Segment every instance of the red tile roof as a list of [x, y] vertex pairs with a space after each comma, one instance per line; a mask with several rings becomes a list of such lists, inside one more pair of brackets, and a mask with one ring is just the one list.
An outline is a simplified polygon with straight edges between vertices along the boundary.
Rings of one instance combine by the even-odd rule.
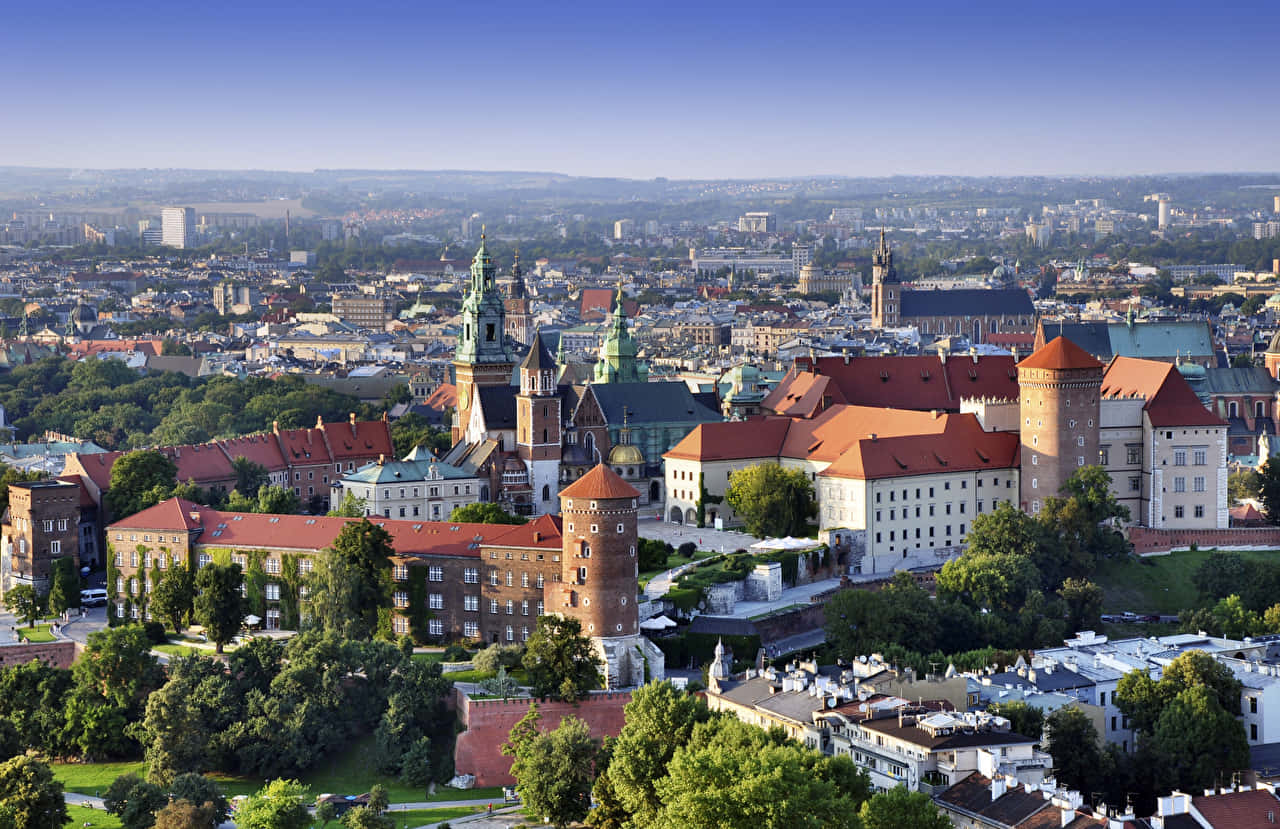
[[327, 444], [324, 439], [324, 429], [312, 428], [301, 429], [281, 430], [278, 434], [286, 461], [291, 464], [328, 463], [332, 462]]
[[457, 389], [454, 384], [442, 383], [423, 401], [425, 406], [441, 411], [457, 407]]
[[774, 456], [780, 454], [783, 442], [792, 423], [790, 418], [771, 417], [738, 422], [716, 422], [700, 424], [665, 454], [665, 458], [711, 461]]
[[1017, 364], [1019, 368], [1055, 370], [1102, 368], [1102, 363], [1082, 348], [1065, 337], [1059, 336]]
[[862, 479], [867, 480], [921, 475], [925, 474], [1011, 468], [1017, 466], [1019, 455], [1019, 438], [1015, 432], [986, 432], [972, 415], [951, 416], [949, 426], [944, 433], [858, 440], [834, 462], [819, 474], [823, 476]]
[[821, 357], [816, 360], [816, 372], [794, 367], [763, 401], [762, 408], [781, 414], [813, 416], [828, 396], [831, 403], [847, 403], [866, 406], [885, 406], [896, 409], [959, 411], [961, 400], [971, 398], [1018, 399], [1013, 357], [1000, 355], [952, 355], [945, 358], [927, 356], [852, 357]]
[[1274, 794], [1265, 790], [1237, 791], [1208, 796], [1197, 796], [1192, 798], [1192, 807], [1215, 829], [1252, 829], [1274, 825], [1271, 817], [1280, 815], [1280, 802]]
[[[362, 519], [315, 516], [254, 514], [219, 511], [176, 498], [166, 501], [108, 526], [109, 539], [115, 532], [147, 530], [166, 532], [201, 530], [198, 543], [211, 546], [250, 549], [317, 551], [328, 547], [346, 524]], [[371, 522], [385, 529], [392, 537], [392, 545], [399, 556], [448, 555], [479, 558], [481, 545], [560, 550], [562, 543], [559, 517], [544, 516], [525, 525], [486, 524], [400, 520], [370, 518]]]
[[78, 343], [74, 343], [69, 347], [68, 358], [77, 360], [90, 355], [101, 353], [129, 352], [137, 351], [152, 357], [161, 354], [163, 346], [163, 339], [147, 339], [145, 340], [85, 340]]
[[633, 487], [627, 483], [604, 463], [598, 465], [560, 492], [561, 497], [608, 499], [639, 498], [640, 493]]
[[1226, 426], [1225, 422], [1206, 408], [1174, 365], [1170, 363], [1119, 356], [1114, 358], [1107, 367], [1101, 388], [1103, 397], [1115, 399], [1142, 398], [1147, 400], [1143, 407], [1155, 427], [1187, 426]]
[[285, 459], [280, 450], [279, 442], [269, 432], [224, 440], [217, 442], [230, 459], [242, 457], [265, 467], [268, 471], [277, 472], [286, 469]]
[[326, 423], [323, 427], [332, 457], [335, 461], [377, 455], [386, 455], [393, 458], [395, 453], [389, 429], [389, 425], [385, 420], [363, 421], [355, 421], [354, 414], [348, 423]]

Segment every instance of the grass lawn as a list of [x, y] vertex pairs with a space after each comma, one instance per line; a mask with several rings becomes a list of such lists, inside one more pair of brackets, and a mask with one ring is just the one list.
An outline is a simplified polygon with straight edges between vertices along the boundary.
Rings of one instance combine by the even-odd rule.
[[28, 627], [24, 625], [18, 626], [15, 632], [19, 638], [25, 637], [32, 643], [42, 643], [56, 641], [52, 633], [49, 624], [38, 624], [33, 627]]
[[122, 824], [118, 817], [100, 810], [92, 809], [87, 807], [67, 804], [67, 811], [70, 818], [70, 826], [76, 827], [91, 826], [97, 829], [122, 829]]
[[[468, 816], [484, 811], [485, 807], [481, 806], [464, 806], [433, 809], [419, 809], [400, 811], [390, 810], [384, 814], [392, 819], [394, 829], [407, 829], [445, 821], [449, 821]], [[497, 803], [501, 803], [501, 794]]]
[[212, 654], [212, 651], [203, 651], [197, 648], [171, 642], [158, 645], [153, 645], [151, 650], [166, 654], [171, 657], [184, 656], [184, 657], [191, 656], [204, 652]]
[[66, 791], [89, 795], [98, 795], [105, 791], [118, 776], [132, 772], [145, 777], [145, 764], [140, 761], [128, 762], [80, 763], [55, 763], [49, 764], [56, 779], [62, 782]]
[[[1103, 611], [1107, 613], [1119, 613], [1123, 612], [1177, 614], [1182, 610], [1201, 606], [1200, 598], [1192, 580], [1193, 573], [1209, 556], [1210, 550], [1176, 552], [1165, 556], [1102, 561], [1093, 579], [1104, 590]], [[1248, 559], [1275, 560], [1279, 557], [1277, 551], [1243, 551], [1238, 554]]]
[[704, 550], [697, 550], [692, 557], [687, 558], [676, 554], [669, 555], [666, 567], [643, 571], [639, 575], [641, 589], [651, 579], [671, 569], [718, 554], [714, 551]]

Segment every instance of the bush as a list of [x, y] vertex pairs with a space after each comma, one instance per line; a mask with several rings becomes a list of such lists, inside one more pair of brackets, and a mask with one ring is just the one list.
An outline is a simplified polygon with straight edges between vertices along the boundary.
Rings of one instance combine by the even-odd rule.
[[167, 642], [167, 637], [164, 624], [158, 621], [149, 621], [144, 624], [144, 631], [149, 641], [153, 644], [163, 644]]
[[472, 654], [464, 647], [457, 644], [450, 644], [444, 649], [442, 662], [464, 662], [470, 660]]
[[692, 558], [696, 552], [697, 548], [695, 543], [691, 541], [680, 544], [677, 550], [678, 555], [685, 558]]
[[510, 669], [520, 665], [523, 654], [523, 648], [516, 645], [505, 645], [498, 643], [494, 643], [479, 652], [472, 658], [472, 663], [475, 670], [483, 672], [496, 672], [500, 666]]
[[652, 539], [640, 538], [638, 545], [638, 566], [641, 571], [660, 569], [666, 567], [670, 555], [674, 552], [674, 548], [669, 543]]

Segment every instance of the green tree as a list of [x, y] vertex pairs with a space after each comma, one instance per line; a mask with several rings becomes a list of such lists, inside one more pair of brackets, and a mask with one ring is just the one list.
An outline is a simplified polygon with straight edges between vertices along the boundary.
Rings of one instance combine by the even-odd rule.
[[206, 805], [197, 805], [186, 799], [176, 799], [163, 807], [155, 814], [154, 829], [216, 829], [219, 823], [214, 810]]
[[1074, 706], [1067, 706], [1051, 712], [1045, 719], [1044, 746], [1054, 760], [1055, 775], [1060, 782], [1069, 787], [1081, 791], [1093, 791], [1096, 787], [1101, 759], [1098, 734], [1088, 716], [1080, 709]]
[[336, 539], [317, 563], [310, 579], [310, 607], [312, 624], [323, 630], [337, 632], [350, 639], [368, 639], [378, 632], [379, 612], [391, 606], [390, 556], [395, 554], [388, 531], [364, 519], [346, 523]]
[[400, 666], [390, 678], [386, 708], [374, 734], [381, 764], [384, 772], [395, 773], [404, 771], [404, 756], [422, 741], [442, 741], [453, 725], [446, 706], [453, 685], [443, 674], [440, 665], [410, 660]]
[[1242, 468], [1230, 473], [1228, 477], [1228, 497], [1232, 505], [1238, 504], [1245, 500], [1257, 498], [1261, 487], [1261, 479], [1257, 470], [1250, 468]]
[[1149, 748], [1159, 759], [1166, 784], [1186, 791], [1207, 788], [1224, 779], [1230, 779], [1232, 772], [1248, 768], [1249, 748], [1242, 723], [1223, 707], [1211, 688], [1203, 684], [1183, 689], [1171, 700], [1157, 719]]
[[[703, 698], [677, 689], [669, 682], [647, 684], [635, 690], [625, 709], [624, 725], [616, 741], [611, 745], [608, 765], [596, 782], [597, 799], [615, 800], [628, 816], [634, 816], [637, 825], [648, 825], [655, 819], [659, 805], [655, 784], [666, 774], [666, 769], [678, 747], [687, 743], [695, 726], [710, 719], [711, 715]], [[612, 795], [605, 794], [606, 787]]]
[[511, 772], [517, 783], [517, 790], [525, 807], [531, 812], [561, 829], [586, 817], [590, 810], [590, 798], [594, 775], [594, 762], [599, 748], [586, 723], [574, 716], [566, 716], [556, 729], [548, 733], [528, 737], [514, 733], [504, 752], [514, 754]]
[[378, 815], [383, 814], [387, 809], [389, 805], [389, 796], [385, 787], [380, 784], [374, 784], [370, 789], [369, 793], [368, 808]]
[[336, 508], [330, 510], [327, 514], [330, 517], [360, 518], [365, 516], [367, 503], [366, 499], [358, 497], [351, 491], [347, 491]]
[[462, 523], [505, 524], [519, 525], [527, 522], [525, 517], [508, 513], [501, 508], [498, 504], [490, 502], [480, 502], [457, 507], [452, 510], [449, 520], [453, 522]]
[[176, 566], [169, 569], [154, 587], [149, 606], [154, 616], [169, 622], [176, 631], [181, 631], [193, 612], [195, 596], [195, 578], [187, 567]]
[[231, 462], [231, 466], [235, 479], [234, 490], [250, 498], [256, 497], [260, 489], [268, 484], [270, 480], [270, 472], [266, 467], [242, 456], [237, 456]]
[[910, 791], [902, 785], [888, 791], [878, 793], [862, 804], [859, 814], [864, 829], [952, 829], [951, 820], [941, 813], [927, 794]]
[[279, 486], [266, 486], [259, 489], [255, 512], [263, 514], [296, 514], [301, 508], [300, 498], [290, 489]]
[[776, 536], [806, 536], [809, 531], [809, 520], [816, 515], [817, 509], [812, 483], [801, 470], [785, 469], [776, 463], [763, 463], [731, 473], [725, 499], [752, 535], [759, 537]]
[[1063, 582], [1058, 592], [1066, 605], [1068, 613], [1067, 629], [1072, 632], [1084, 630], [1098, 630], [1101, 625], [1101, 613], [1103, 601], [1103, 593], [1102, 588], [1087, 579], [1069, 578]]
[[126, 774], [117, 777], [109, 787], [103, 798], [105, 811], [118, 817], [125, 829], [148, 829], [155, 823], [155, 813], [168, 803], [168, 796], [159, 786], [145, 781], [135, 774]]
[[380, 814], [370, 807], [366, 806], [358, 806], [347, 811], [339, 821], [347, 829], [394, 829], [395, 824], [393, 819], [389, 816]]
[[995, 715], [1004, 717], [1011, 721], [1011, 729], [1015, 733], [1030, 737], [1038, 741], [1042, 738], [1045, 717], [1042, 710], [1029, 705], [1021, 700], [1003, 703], [993, 703], [988, 706], [988, 712]]
[[947, 562], [937, 576], [938, 593], [957, 597], [977, 608], [1005, 614], [1015, 612], [1026, 604], [1029, 593], [1034, 590], [1040, 578], [1034, 564], [1027, 558], [1016, 554], [987, 553], [967, 551], [958, 558]]
[[209, 822], [203, 825], [213, 829], [230, 817], [230, 805], [220, 786], [210, 778], [198, 773], [187, 773], [177, 776], [173, 781], [169, 790], [175, 801], [183, 801], [201, 808], [206, 812]]
[[[168, 681], [148, 698], [143, 719], [137, 729], [144, 748], [150, 781], [167, 786], [176, 778], [206, 769], [225, 767], [229, 747], [226, 743], [226, 734], [243, 712], [244, 706], [238, 685], [221, 662], [205, 655], [175, 658], [169, 665]], [[203, 801], [190, 798], [202, 805]]]
[[581, 623], [574, 618], [545, 615], [538, 618], [536, 629], [527, 642], [523, 662], [533, 695], [573, 702], [600, 686], [599, 663], [590, 640], [581, 634]]
[[1259, 471], [1259, 476], [1257, 495], [1267, 519], [1271, 524], [1280, 524], [1280, 463], [1274, 458], [1269, 458]]
[[70, 557], [62, 557], [54, 560], [51, 567], [51, 584], [48, 600], [49, 607], [52, 612], [60, 615], [66, 610], [80, 607], [80, 576], [76, 570], [75, 561]]
[[0, 823], [15, 829], [60, 829], [70, 821], [66, 808], [62, 784], [55, 779], [48, 765], [30, 755], [19, 755], [0, 764]]
[[209, 639], [215, 643], [217, 652], [223, 653], [225, 644], [229, 642], [240, 629], [247, 611], [247, 601], [241, 593], [243, 575], [239, 564], [220, 565], [210, 562], [198, 571], [195, 581], [197, 593], [194, 602], [194, 616], [205, 629]]
[[1247, 584], [1251, 577], [1251, 565], [1239, 553], [1214, 550], [1196, 569], [1192, 575], [1192, 581], [1203, 598], [1214, 600], [1222, 598], [1237, 592], [1241, 585]]
[[19, 584], [4, 592], [4, 603], [7, 609], [17, 617], [20, 622], [26, 623], [30, 627], [34, 627], [35, 621], [40, 617], [40, 605], [39, 596], [31, 585]]
[[111, 516], [115, 521], [130, 516], [162, 500], [175, 483], [177, 475], [176, 463], [163, 453], [153, 450], [139, 450], [120, 456], [112, 465], [108, 491], [105, 498]]
[[1111, 524], [1115, 521], [1126, 521], [1131, 517], [1128, 508], [1118, 502], [1112, 490], [1110, 476], [1101, 465], [1080, 467], [1063, 483], [1059, 495], [1047, 498], [1039, 518], [1050, 530], [1053, 538], [1059, 539], [1065, 546], [1066, 575], [1085, 576], [1092, 574], [1099, 560], [1126, 555], [1129, 550], [1128, 542]]
[[242, 829], [304, 829], [312, 823], [308, 805], [312, 799], [308, 788], [296, 780], [275, 779], [244, 801], [236, 810], [236, 825]]
[[326, 800], [320, 803], [315, 807], [314, 814], [316, 820], [320, 822], [322, 827], [333, 821], [337, 820], [336, 808], [332, 802]]

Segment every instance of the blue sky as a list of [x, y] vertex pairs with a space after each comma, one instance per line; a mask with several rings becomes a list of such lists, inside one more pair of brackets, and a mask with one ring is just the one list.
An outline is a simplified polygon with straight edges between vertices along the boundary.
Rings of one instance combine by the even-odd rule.
[[76, 167], [182, 167], [310, 170], [317, 167], [538, 170], [625, 177], [755, 177], [824, 174], [1081, 174], [1280, 169], [1280, 94], [1276, 88], [1280, 2], [969, 2], [958, 0], [883, 3], [611, 3], [423, 2], [157, 3], [44, 0], [8, 6], [0, 33], [0, 164]]

